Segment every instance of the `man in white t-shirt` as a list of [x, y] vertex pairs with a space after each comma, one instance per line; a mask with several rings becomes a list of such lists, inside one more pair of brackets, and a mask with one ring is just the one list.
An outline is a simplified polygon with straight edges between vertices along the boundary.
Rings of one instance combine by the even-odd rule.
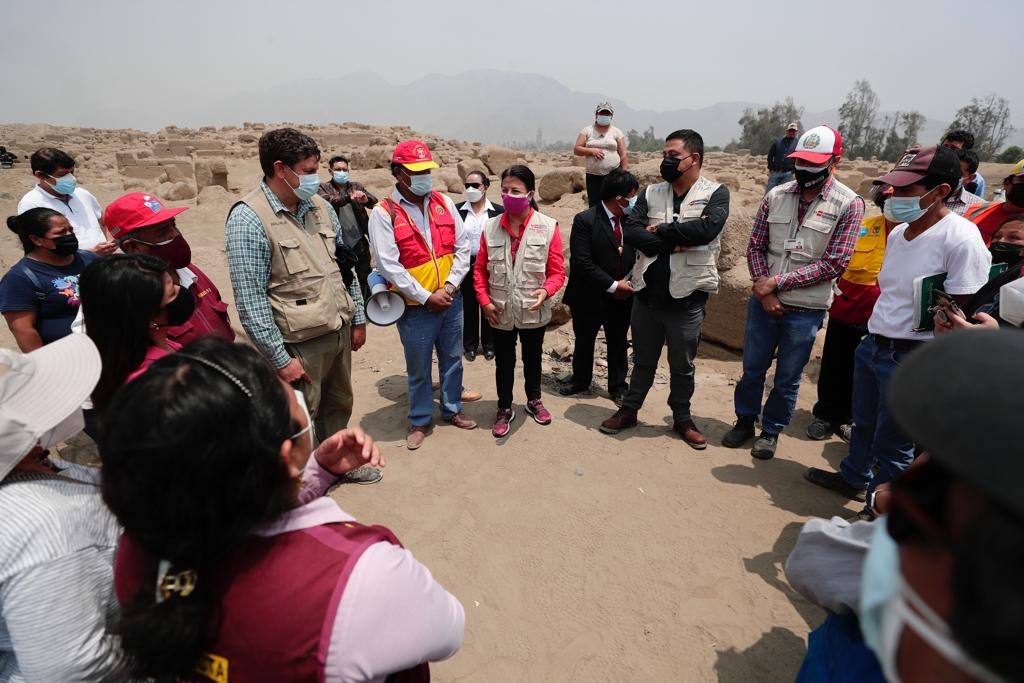
[[80, 249], [91, 251], [103, 256], [115, 253], [117, 246], [101, 222], [102, 209], [96, 197], [78, 185], [73, 173], [77, 162], [68, 154], [56, 148], [44, 147], [33, 153], [30, 159], [30, 167], [39, 184], [22, 197], [17, 207], [18, 215], [32, 208], [43, 207], [56, 210], [67, 218], [78, 240]]
[[886, 218], [898, 224], [889, 235], [879, 279], [880, 294], [867, 325], [869, 332], [856, 349], [852, 406], [853, 427], [849, 455], [842, 461], [839, 473], [810, 468], [804, 476], [813, 483], [836, 491], [852, 499], [861, 500], [879, 484], [894, 480], [914, 459], [914, 443], [892, 419], [888, 404], [887, 389], [890, 377], [908, 353], [934, 337], [931, 330], [914, 329], [914, 278], [946, 272], [943, 290], [962, 305], [987, 282], [992, 259], [975, 224], [950, 211], [943, 202], [959, 183], [961, 172], [956, 150], [934, 146], [907, 150], [891, 172], [874, 182], [894, 186], [893, 194], [884, 207]]

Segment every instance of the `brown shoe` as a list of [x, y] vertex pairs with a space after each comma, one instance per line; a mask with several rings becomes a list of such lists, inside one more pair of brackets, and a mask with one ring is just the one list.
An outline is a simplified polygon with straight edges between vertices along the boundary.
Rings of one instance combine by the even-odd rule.
[[464, 413], [461, 412], [448, 419], [451, 424], [461, 429], [471, 430], [477, 428], [477, 423], [473, 420], [467, 417]]
[[407, 450], [415, 450], [419, 448], [430, 431], [430, 425], [426, 425], [422, 426], [411, 426], [407, 438]]
[[461, 402], [471, 402], [480, 400], [482, 397], [481, 393], [473, 390], [463, 389], [461, 396]]
[[618, 409], [614, 415], [601, 423], [599, 429], [602, 433], [609, 434], [618, 434], [621, 430], [637, 426], [637, 411], [623, 407]]
[[692, 420], [676, 422], [673, 426], [673, 431], [680, 435], [685, 442], [693, 448], [697, 450], [704, 450], [707, 445], [706, 439]]

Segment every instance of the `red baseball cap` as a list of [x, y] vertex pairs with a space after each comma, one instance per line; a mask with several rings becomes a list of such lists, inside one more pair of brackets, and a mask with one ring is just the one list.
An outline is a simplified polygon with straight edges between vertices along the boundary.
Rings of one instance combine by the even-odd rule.
[[956, 150], [939, 145], [940, 146], [916, 147], [907, 149], [891, 171], [873, 182], [877, 184], [886, 183], [895, 187], [904, 187], [919, 183], [931, 176], [946, 180], [955, 186], [961, 174], [960, 162]]
[[825, 164], [834, 156], [839, 156], [843, 153], [841, 133], [830, 127], [822, 125], [812, 128], [801, 135], [797, 143], [795, 151], [788, 155], [789, 158], [801, 159], [815, 165]]
[[394, 150], [391, 162], [403, 165], [406, 169], [416, 172], [440, 167], [433, 159], [430, 151], [426, 144], [421, 141], [413, 139], [399, 143]]
[[120, 238], [135, 230], [157, 224], [166, 221], [187, 210], [190, 207], [167, 208], [154, 196], [140, 192], [134, 192], [125, 195], [111, 202], [106, 208], [103, 215], [103, 222], [114, 238]]

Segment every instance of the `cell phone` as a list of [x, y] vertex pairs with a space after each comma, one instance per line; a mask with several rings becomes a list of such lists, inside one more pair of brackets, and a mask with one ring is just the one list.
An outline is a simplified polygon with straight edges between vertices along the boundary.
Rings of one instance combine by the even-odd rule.
[[962, 317], [967, 318], [962, 310], [952, 296], [940, 289], [933, 289], [932, 292], [933, 305], [944, 308]]

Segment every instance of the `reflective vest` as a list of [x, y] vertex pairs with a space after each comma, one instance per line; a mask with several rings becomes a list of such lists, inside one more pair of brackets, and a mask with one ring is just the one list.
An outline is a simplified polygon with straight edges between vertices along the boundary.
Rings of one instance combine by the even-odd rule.
[[978, 226], [986, 247], [990, 246], [993, 235], [1011, 214], [1005, 211], [1005, 202], [985, 202], [975, 204], [967, 208], [963, 216]]
[[[720, 251], [721, 233], [711, 242], [706, 245], [687, 247], [686, 251], [669, 255], [669, 293], [673, 298], [682, 299], [698, 290], [717, 294], [719, 282], [717, 261]], [[670, 183], [664, 182], [648, 186], [645, 195], [648, 205], [649, 223], [671, 223], [675, 217], [681, 220], [698, 218], [704, 213], [712, 194], [722, 185], [700, 175], [682, 200], [678, 216], [674, 211], [674, 194]], [[644, 273], [660, 256], [647, 256], [637, 250], [637, 259], [631, 275], [631, 285], [637, 293], [646, 286], [643, 277]]]
[[299, 225], [293, 216], [284, 211], [275, 213], [262, 187], [258, 187], [237, 203], [248, 205], [260, 219], [270, 246], [271, 258], [271, 274], [267, 286], [267, 296], [277, 325], [286, 343], [298, 343], [336, 331], [349, 323], [354, 306], [335, 258], [335, 234], [330, 214], [333, 210], [321, 197], [314, 195], [311, 199], [315, 207], [304, 215], [304, 225]]
[[543, 287], [546, 279], [547, 263], [551, 244], [557, 225], [556, 220], [534, 210], [523, 230], [517, 252], [514, 258], [511, 251], [512, 235], [500, 224], [501, 216], [492, 217], [484, 224], [483, 237], [487, 246], [488, 293], [492, 302], [500, 310], [500, 324], [494, 326], [502, 330], [540, 328], [550, 323], [553, 303], [550, 297], [546, 298], [541, 308], [536, 311], [528, 310], [537, 302], [532, 292]]
[[853, 257], [842, 275], [837, 282], [837, 294], [829, 309], [829, 317], [851, 326], [866, 326], [880, 292], [877, 281], [882, 264], [887, 241], [884, 216], [875, 216], [863, 219]]
[[[769, 193], [767, 262], [770, 276], [791, 272], [821, 259], [838, 224], [840, 219], [858, 195], [833, 177], [827, 199], [817, 194], [806, 208], [802, 222], [798, 222], [800, 192], [787, 191], [794, 187], [795, 181], [774, 188]], [[828, 309], [832, 300], [834, 279], [805, 287], [777, 292], [778, 300], [787, 305], [812, 309]], [[796, 240], [800, 242], [800, 250], [785, 249], [787, 240]]]
[[[455, 220], [443, 195], [437, 192], [431, 192], [427, 208], [432, 245], [427, 245], [417, 225], [402, 206], [390, 198], [382, 199], [375, 210], [383, 210], [390, 216], [395, 242], [398, 248], [400, 263], [423, 288], [432, 293], [444, 286], [454, 261], [455, 245]], [[416, 300], [406, 299], [407, 305], [421, 305]]]

